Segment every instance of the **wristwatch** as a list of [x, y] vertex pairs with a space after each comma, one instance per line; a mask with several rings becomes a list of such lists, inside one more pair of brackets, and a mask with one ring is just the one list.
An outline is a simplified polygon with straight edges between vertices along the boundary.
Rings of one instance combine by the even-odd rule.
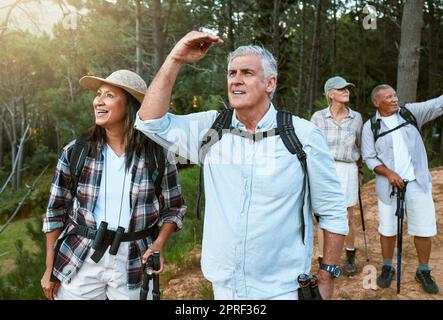
[[331, 274], [333, 278], [337, 278], [341, 275], [341, 271], [339, 266], [337, 265], [333, 265], [321, 264], [320, 267], [321, 270], [324, 270], [330, 273], [332, 273]]

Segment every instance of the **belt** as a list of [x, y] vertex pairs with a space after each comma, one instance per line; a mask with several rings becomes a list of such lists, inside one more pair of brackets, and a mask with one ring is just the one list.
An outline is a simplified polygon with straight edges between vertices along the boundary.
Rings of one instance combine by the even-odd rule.
[[[63, 239], [70, 235], [78, 235], [88, 239], [96, 240], [97, 235], [100, 231], [100, 240], [97, 244], [94, 240], [93, 246], [95, 250], [91, 257], [94, 262], [98, 263], [104, 254], [108, 246], [111, 246], [109, 253], [115, 255], [121, 242], [135, 241], [149, 237], [156, 238], [158, 232], [158, 228], [154, 226], [140, 231], [123, 233], [123, 228], [116, 229], [118, 231], [110, 230], [98, 230], [82, 225], [75, 225], [73, 229], [68, 232], [64, 235]], [[68, 221], [73, 224], [75, 223], [72, 220]]]

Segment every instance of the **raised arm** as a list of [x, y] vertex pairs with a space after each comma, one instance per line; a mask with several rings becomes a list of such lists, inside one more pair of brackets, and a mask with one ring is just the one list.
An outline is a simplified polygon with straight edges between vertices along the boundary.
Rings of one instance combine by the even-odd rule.
[[151, 83], [148, 89], [141, 107], [139, 113], [141, 120], [148, 120], [161, 118], [168, 112], [172, 90], [178, 74], [182, 66], [187, 63], [194, 63], [202, 59], [206, 54], [213, 43], [221, 44], [224, 42], [219, 38], [203, 32], [192, 31], [182, 38], [175, 46], [167, 57], [164, 63]]

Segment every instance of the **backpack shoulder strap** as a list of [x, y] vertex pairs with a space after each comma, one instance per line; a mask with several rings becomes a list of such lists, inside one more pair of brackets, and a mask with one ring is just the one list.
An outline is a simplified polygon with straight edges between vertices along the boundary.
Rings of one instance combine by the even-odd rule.
[[380, 123], [380, 119], [376, 119], [376, 114], [374, 113], [370, 118], [371, 130], [373, 134], [374, 138], [374, 143], [376, 142], [379, 137], [379, 133], [381, 125]]
[[70, 155], [69, 160], [69, 165], [71, 176], [71, 181], [70, 188], [72, 196], [75, 197], [78, 183], [86, 158], [89, 154], [91, 148], [89, 142], [87, 141], [88, 133], [84, 133], [79, 136], [76, 140], [73, 148]]
[[147, 165], [149, 173], [154, 181], [154, 192], [160, 204], [160, 209], [162, 209], [164, 205], [164, 199], [162, 193], [162, 183], [166, 166], [166, 150], [162, 147], [150, 139], [146, 137], [145, 148], [145, 161]]
[[277, 113], [277, 129], [280, 136], [283, 142], [287, 149], [291, 154], [295, 154], [300, 162], [304, 175], [304, 182], [302, 194], [301, 219], [301, 232], [303, 244], [305, 241], [305, 221], [304, 217], [305, 197], [307, 190], [309, 198], [309, 180], [307, 168], [306, 154], [303, 149], [303, 147], [295, 132], [292, 119], [292, 113], [286, 111], [278, 110]]
[[201, 165], [200, 167], [196, 206], [195, 215], [197, 219], [200, 219], [201, 214], [201, 199], [202, 195], [203, 173], [203, 165], [205, 157], [210, 147], [217, 142], [222, 138], [223, 134], [227, 132], [231, 125], [233, 114], [233, 109], [229, 108], [220, 112], [210, 128], [206, 133], [203, 138], [200, 146], [199, 155], [199, 161]]
[[400, 106], [400, 115], [408, 122], [414, 125], [419, 132], [420, 132], [417, 121], [415, 117], [411, 111], [404, 106]]
[[221, 111], [213, 123], [210, 129], [206, 133], [203, 138], [200, 146], [199, 159], [200, 163], [203, 164], [204, 159], [210, 147], [220, 140], [224, 134], [228, 131], [223, 129], [229, 129], [231, 125], [233, 114], [233, 109], [226, 109]]
[[288, 150], [292, 154], [296, 154], [297, 158], [302, 162], [306, 163], [306, 155], [303, 150], [302, 145], [297, 136], [293, 125], [292, 118], [292, 113], [286, 111], [278, 110], [277, 115], [277, 128], [284, 144]]

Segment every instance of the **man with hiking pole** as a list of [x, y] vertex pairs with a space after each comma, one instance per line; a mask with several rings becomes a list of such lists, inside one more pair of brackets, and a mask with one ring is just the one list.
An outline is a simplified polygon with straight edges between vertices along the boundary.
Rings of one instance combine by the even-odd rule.
[[[378, 199], [380, 240], [383, 259], [382, 273], [377, 279], [377, 284], [383, 288], [389, 288], [396, 273], [392, 263], [397, 235], [401, 246], [400, 221], [397, 222], [398, 214], [402, 214], [405, 207], [407, 211], [408, 233], [414, 236], [414, 242], [418, 258], [418, 267], [416, 271], [415, 278], [427, 293], [434, 294], [438, 293], [438, 287], [431, 275], [429, 262], [431, 251], [431, 238], [437, 234], [435, 208], [432, 196], [432, 179], [428, 167], [426, 149], [419, 130], [426, 123], [443, 115], [443, 96], [420, 103], [409, 103], [399, 108], [396, 92], [391, 86], [383, 84], [377, 86], [372, 90], [371, 99], [377, 111], [364, 125], [362, 133], [362, 152], [363, 158], [368, 168], [376, 174], [376, 191]], [[395, 197], [390, 197], [392, 187], [401, 191], [403, 199], [401, 212], [397, 212], [397, 205]], [[397, 272], [401, 272], [401, 266], [397, 265]], [[409, 182], [406, 190], [405, 180]]]

